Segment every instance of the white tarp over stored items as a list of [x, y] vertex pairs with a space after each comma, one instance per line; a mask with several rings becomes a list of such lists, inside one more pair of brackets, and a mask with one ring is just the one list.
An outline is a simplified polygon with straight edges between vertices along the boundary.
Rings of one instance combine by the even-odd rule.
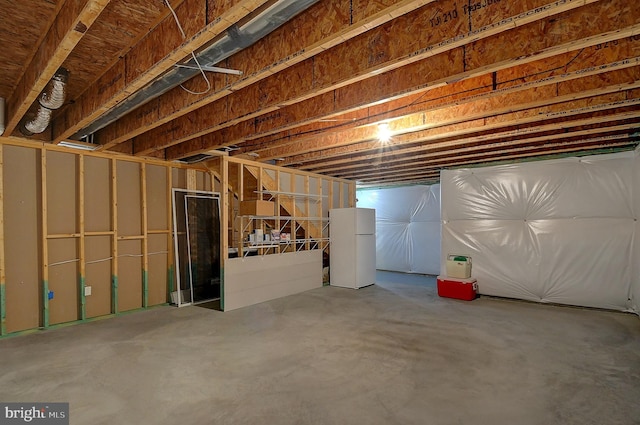
[[638, 242], [639, 237], [637, 219], [640, 208], [637, 195], [639, 191], [638, 157], [633, 151], [619, 154], [555, 160], [481, 168], [445, 171], [441, 173], [442, 199], [442, 271], [447, 253], [472, 256], [474, 277], [478, 279], [479, 293], [528, 300], [614, 309], [637, 311], [638, 301], [631, 300], [633, 294], [640, 297], [640, 280]]
[[440, 185], [430, 186], [412, 186], [382, 189], [357, 190], [358, 207], [367, 208], [374, 208], [376, 212], [376, 235], [377, 269], [394, 271], [437, 275], [440, 271], [440, 250], [441, 230], [440, 207]]

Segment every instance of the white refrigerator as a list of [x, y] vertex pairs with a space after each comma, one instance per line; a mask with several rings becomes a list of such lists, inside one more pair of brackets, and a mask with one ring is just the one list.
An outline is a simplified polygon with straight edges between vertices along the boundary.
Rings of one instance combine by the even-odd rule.
[[355, 289], [374, 284], [376, 275], [376, 250], [375, 227], [375, 209], [361, 208], [342, 208], [329, 210], [330, 240], [330, 285]]

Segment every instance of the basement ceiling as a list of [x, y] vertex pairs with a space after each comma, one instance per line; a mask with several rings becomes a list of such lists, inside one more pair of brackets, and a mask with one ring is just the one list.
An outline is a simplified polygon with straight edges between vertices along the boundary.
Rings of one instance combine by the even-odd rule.
[[[161, 0], [0, 0], [0, 97], [6, 98], [6, 136], [49, 142], [81, 140], [95, 144], [99, 150], [153, 158], [189, 161], [205, 158], [214, 151], [357, 181], [361, 186], [437, 182], [441, 169], [572, 155], [581, 155], [634, 149], [640, 140], [640, 9], [630, 0], [478, 0], [460, 1], [358, 0], [344, 1], [172, 0], [170, 4], [187, 37], [183, 37], [170, 8]], [[57, 69], [62, 66], [69, 70], [68, 97], [44, 133], [28, 137], [21, 135], [19, 125]], [[176, 81], [177, 65], [208, 49], [223, 59], [207, 64], [243, 72], [239, 75], [205, 71], [208, 83], [197, 69], [183, 84], [166, 88], [155, 98], [154, 86]], [[379, 123], [386, 123], [392, 135], [386, 143], [378, 139]], [[218, 46], [225, 42], [235, 49], [224, 54]]]

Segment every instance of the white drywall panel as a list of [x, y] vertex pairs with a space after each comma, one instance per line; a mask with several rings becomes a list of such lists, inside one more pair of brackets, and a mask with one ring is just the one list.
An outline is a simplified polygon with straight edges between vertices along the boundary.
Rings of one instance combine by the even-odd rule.
[[322, 250], [317, 250], [306, 251], [289, 253], [228, 259], [225, 266], [224, 277], [224, 310], [227, 311], [294, 294], [317, 288], [322, 287]]

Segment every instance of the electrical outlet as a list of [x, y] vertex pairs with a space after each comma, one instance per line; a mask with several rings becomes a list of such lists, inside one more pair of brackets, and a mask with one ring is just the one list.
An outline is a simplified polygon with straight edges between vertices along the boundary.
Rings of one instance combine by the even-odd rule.
[[84, 295], [86, 296], [90, 296], [92, 293], [92, 287], [90, 286], [85, 286], [84, 289]]

